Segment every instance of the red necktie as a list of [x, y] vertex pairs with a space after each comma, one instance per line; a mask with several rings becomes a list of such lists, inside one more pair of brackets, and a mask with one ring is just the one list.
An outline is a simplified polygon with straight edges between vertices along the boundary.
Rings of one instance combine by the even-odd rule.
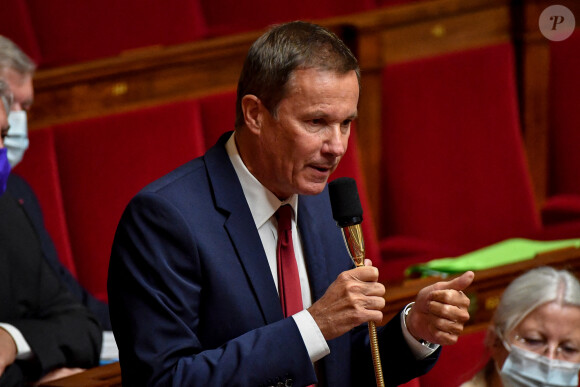
[[278, 221], [278, 231], [277, 254], [279, 292], [283, 311], [285, 318], [303, 310], [303, 307], [298, 269], [294, 253], [292, 235], [292, 207], [289, 205], [282, 205], [275, 214]]
[[[284, 316], [288, 317], [303, 310], [303, 305], [302, 300], [300, 283], [297, 264], [294, 252], [292, 234], [292, 207], [289, 205], [282, 205], [275, 214], [278, 221], [277, 264], [278, 262], [278, 279], [280, 298]], [[307, 387], [313, 387], [316, 385], [313, 384]]]

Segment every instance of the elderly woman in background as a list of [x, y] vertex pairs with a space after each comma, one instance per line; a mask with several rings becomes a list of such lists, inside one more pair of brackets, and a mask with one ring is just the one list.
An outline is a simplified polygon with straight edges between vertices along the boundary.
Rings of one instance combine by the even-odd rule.
[[461, 387], [532, 386], [578, 386], [578, 375], [580, 368], [580, 284], [571, 272], [545, 267], [541, 267], [529, 271], [516, 279], [508, 286], [503, 294], [485, 339], [485, 345], [491, 356], [490, 362], [471, 381], [464, 383]]

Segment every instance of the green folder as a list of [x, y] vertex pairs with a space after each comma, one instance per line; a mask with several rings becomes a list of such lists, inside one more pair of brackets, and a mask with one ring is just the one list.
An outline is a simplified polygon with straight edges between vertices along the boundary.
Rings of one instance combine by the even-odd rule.
[[571, 239], [551, 241], [541, 241], [518, 238], [512, 238], [457, 257], [442, 258], [433, 260], [426, 263], [413, 265], [406, 269], [405, 275], [410, 277], [438, 275], [443, 277], [453, 274], [462, 273], [468, 270], [482, 270], [504, 265], [532, 259], [539, 253], [570, 247], [580, 248], [580, 239]]

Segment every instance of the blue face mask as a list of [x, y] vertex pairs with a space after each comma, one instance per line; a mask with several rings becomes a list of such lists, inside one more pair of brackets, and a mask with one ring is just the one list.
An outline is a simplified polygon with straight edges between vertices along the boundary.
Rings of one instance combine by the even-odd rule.
[[501, 379], [505, 387], [520, 386], [532, 386], [561, 387], [578, 386], [578, 375], [580, 368], [580, 363], [574, 363], [562, 360], [552, 359], [530, 351], [512, 345], [508, 356], [500, 372]]
[[7, 157], [7, 148], [0, 148], [0, 196], [3, 195], [6, 190], [7, 181], [11, 170], [11, 167]]

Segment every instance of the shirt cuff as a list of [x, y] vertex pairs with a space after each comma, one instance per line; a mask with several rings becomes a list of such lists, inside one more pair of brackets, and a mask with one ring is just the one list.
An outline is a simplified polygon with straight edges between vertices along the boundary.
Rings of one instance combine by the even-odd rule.
[[405, 307], [403, 311], [400, 315], [403, 335], [411, 351], [417, 360], [421, 360], [427, 357], [437, 350], [439, 346], [438, 344], [434, 344], [431, 348], [423, 344], [417, 340], [409, 333], [406, 323], [405, 316], [413, 305], [414, 301]]
[[313, 363], [321, 359], [330, 353], [330, 350], [326, 341], [322, 333], [310, 313], [306, 310], [302, 310], [302, 311], [293, 315], [292, 317], [295, 321], [305, 345], [310, 358]]
[[17, 354], [16, 359], [21, 360], [27, 360], [32, 358], [33, 354], [31, 348], [22, 334], [17, 328], [10, 324], [4, 323], [0, 323], [0, 328], [4, 329], [13, 339], [16, 344], [17, 350]]

